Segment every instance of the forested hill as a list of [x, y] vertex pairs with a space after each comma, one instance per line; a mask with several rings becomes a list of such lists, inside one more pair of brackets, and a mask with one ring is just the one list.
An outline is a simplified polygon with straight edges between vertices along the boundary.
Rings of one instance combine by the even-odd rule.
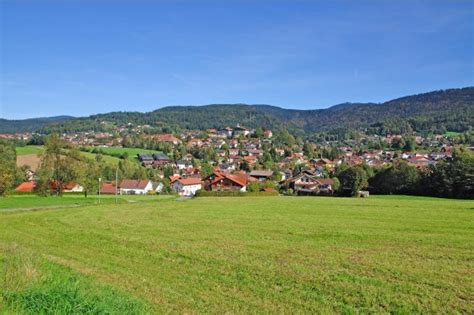
[[[61, 131], [101, 130], [109, 125], [101, 122], [145, 124], [174, 129], [198, 129], [217, 128], [239, 124], [250, 128], [263, 127], [278, 129], [285, 127], [296, 132], [317, 132], [344, 129], [372, 128], [377, 132], [404, 133], [412, 130], [424, 132], [465, 131], [471, 129], [474, 124], [474, 86], [465, 88], [444, 90], [404, 97], [379, 104], [371, 103], [345, 103], [325, 109], [313, 110], [291, 110], [268, 105], [222, 104], [199, 106], [174, 106], [162, 108], [148, 113], [132, 112], [118, 112], [95, 115], [89, 117], [70, 120], [60, 123], [46, 124], [43, 130], [48, 131], [56, 130]], [[0, 125], [0, 132], [4, 129]]]
[[54, 124], [61, 123], [71, 120], [76, 119], [76, 118], [69, 116], [54, 116], [56, 117], [39, 118], [35, 118], [19, 120], [9, 120], [0, 118], [0, 132], [3, 133], [28, 132], [32, 132], [50, 125]]

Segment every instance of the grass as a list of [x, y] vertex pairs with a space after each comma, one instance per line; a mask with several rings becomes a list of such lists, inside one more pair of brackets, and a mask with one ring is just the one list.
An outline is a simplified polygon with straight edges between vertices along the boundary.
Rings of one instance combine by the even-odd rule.
[[131, 158], [136, 158], [137, 154], [148, 154], [159, 153], [162, 151], [144, 149], [138, 148], [134, 148], [112, 147], [84, 147], [87, 149], [91, 151], [94, 149], [101, 150], [104, 154], [109, 155], [113, 155], [127, 153], [130, 159]]
[[[388, 196], [372, 196], [368, 199], [316, 197], [298, 197], [198, 198], [185, 201], [165, 200], [138, 203], [93, 205], [62, 210], [6, 213], [0, 213], [0, 248], [17, 246], [50, 263], [67, 269], [57, 277], [67, 283], [71, 273], [86, 278], [95, 298], [84, 297], [88, 301], [110, 301], [100, 287], [104, 286], [122, 294], [132, 301], [143, 301], [145, 309], [153, 313], [171, 312], [176, 313], [326, 313], [330, 312], [351, 313], [474, 313], [474, 277], [474, 201]], [[46, 280], [41, 291], [54, 290], [57, 282]], [[24, 298], [15, 299], [16, 307], [24, 307]], [[23, 294], [23, 290], [12, 289], [7, 294]], [[3, 303], [8, 307], [12, 305], [8, 297]], [[98, 303], [105, 308], [109, 302]]]
[[[61, 197], [53, 196], [47, 197], [43, 197], [32, 194], [27, 194], [23, 195], [17, 194], [19, 195], [11, 195], [0, 199], [0, 212], [3, 209], [14, 210], [38, 208], [54, 207], [54, 208], [63, 206], [65, 207], [76, 206], [93, 205], [99, 203], [99, 197], [96, 195], [90, 195], [86, 198], [81, 194], [65, 194]], [[118, 196], [118, 203], [153, 201], [169, 198], [173, 198], [173, 196], [154, 196], [142, 195], [144, 196], [136, 195], [125, 195], [121, 196]], [[100, 198], [100, 202], [104, 204], [115, 204], [115, 195], [102, 195]]]
[[[106, 163], [113, 165], [116, 165], [121, 160], [120, 158], [108, 155], [102, 155], [102, 160]], [[90, 159], [94, 159], [95, 160], [97, 155], [93, 153], [82, 151], [80, 151], [80, 154]], [[132, 161], [137, 161], [134, 159], [129, 159]]]
[[462, 133], [450, 131], [447, 131], [445, 134], [446, 137], [456, 137], [460, 135]]
[[[39, 154], [44, 152], [44, 146], [24, 146], [22, 147], [16, 147], [16, 151], [18, 156], [22, 156], [35, 154]], [[109, 153], [102, 155], [103, 161], [111, 165], [116, 165], [122, 159], [106, 154], [111, 154]], [[80, 151], [80, 154], [90, 159], [95, 159], [96, 157], [95, 153]], [[135, 157], [136, 153], [134, 156], [130, 155], [129, 159], [130, 161], [138, 163], [138, 161]], [[125, 149], [128, 150], [140, 150], [138, 149]], [[112, 149], [123, 149], [121, 148], [109, 148]], [[34, 156], [34, 158], [39, 159], [38, 157]], [[91, 150], [94, 147], [90, 147]], [[149, 149], [144, 151], [150, 151]], [[157, 151], [153, 151], [154, 154]], [[103, 149], [108, 149], [106, 148], [100, 148]]]
[[[129, 154], [128, 160], [138, 164], [140, 163], [136, 157], [138, 153], [147, 153], [151, 154], [160, 152], [160, 151], [135, 148], [108, 147], [107, 147], [85, 147], [91, 151], [95, 148], [103, 151], [102, 160], [106, 163], [112, 165], [117, 165], [121, 158], [112, 155], [117, 154], [122, 154], [126, 152]], [[44, 146], [24, 146], [22, 147], [16, 147], [16, 151], [18, 156], [23, 156], [35, 154], [39, 154], [44, 152]], [[80, 150], [80, 154], [90, 159], [95, 159], [97, 154], [91, 152], [81, 151]], [[39, 160], [37, 156], [32, 157], [33, 158]]]
[[21, 147], [15, 147], [17, 155], [40, 154], [39, 153], [44, 153], [44, 146], [25, 146]]
[[3, 313], [26, 314], [141, 314], [147, 312], [145, 304], [126, 295], [108, 286], [96, 284], [92, 278], [73, 271], [69, 268], [37, 256], [16, 246], [11, 246], [0, 251], [0, 261], [3, 268], [3, 276], [0, 281], [3, 290], [0, 299], [0, 307]]
[[[137, 154], [149, 154], [158, 153], [162, 151], [134, 148], [110, 147], [83, 147], [90, 151], [95, 150], [93, 149], [101, 150], [103, 154], [102, 155], [104, 161], [113, 164], [117, 164], [120, 160], [120, 158], [116, 156], [126, 153], [128, 154], [128, 160], [134, 162], [138, 164], [140, 163], [137, 158]], [[90, 158], [95, 158], [96, 154], [91, 152], [81, 151], [81, 155], [82, 154]]]

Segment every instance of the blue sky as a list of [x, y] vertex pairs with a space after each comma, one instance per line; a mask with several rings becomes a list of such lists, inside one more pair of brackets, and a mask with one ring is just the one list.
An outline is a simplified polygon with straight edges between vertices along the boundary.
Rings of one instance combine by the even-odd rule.
[[168, 105], [197, 105], [215, 103], [236, 103], [269, 104], [290, 108], [312, 109], [326, 107], [347, 101], [379, 102], [406, 95], [440, 89], [474, 85], [474, 1], [230, 1], [86, 1], [6, 1], [1, 1], [1, 64], [0, 117], [13, 119], [66, 114], [80, 116], [109, 111], [148, 111]]

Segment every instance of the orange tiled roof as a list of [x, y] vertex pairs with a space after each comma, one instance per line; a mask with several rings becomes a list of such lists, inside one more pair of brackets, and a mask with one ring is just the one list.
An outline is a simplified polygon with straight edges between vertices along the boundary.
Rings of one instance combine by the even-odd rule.
[[184, 185], [194, 185], [201, 184], [202, 182], [200, 178], [194, 177], [189, 177], [187, 178], [182, 178], [177, 181]]
[[36, 182], [34, 181], [28, 181], [30, 182], [25, 182], [21, 183], [18, 187], [16, 187], [15, 191], [18, 192], [31, 192], [35, 189], [36, 185]]

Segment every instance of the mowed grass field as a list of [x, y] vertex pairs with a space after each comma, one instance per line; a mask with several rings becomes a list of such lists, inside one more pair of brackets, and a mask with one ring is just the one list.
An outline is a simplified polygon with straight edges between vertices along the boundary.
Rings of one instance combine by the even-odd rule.
[[45, 210], [29, 212], [0, 212], [0, 253], [3, 274], [0, 307], [12, 312], [105, 313], [323, 313], [333, 312], [356, 313], [474, 313], [474, 201], [414, 197], [372, 196], [368, 199], [313, 197], [285, 197], [197, 198], [189, 200], [161, 199], [144, 199], [135, 203], [88, 205], [75, 208]]
[[[40, 158], [39, 154], [43, 153], [45, 149], [44, 146], [25, 146], [23, 147], [16, 147], [17, 157], [17, 165], [20, 166], [26, 165], [30, 166], [32, 170], [36, 170], [40, 163]], [[117, 165], [121, 158], [103, 154], [102, 156], [102, 160], [110, 165]], [[93, 153], [88, 152], [80, 151], [80, 154], [90, 159], [95, 159], [97, 155]], [[130, 161], [138, 163], [138, 160], [134, 157], [130, 156]]]
[[66, 193], [61, 196], [55, 196], [43, 197], [32, 194], [25, 194], [11, 195], [4, 198], [0, 198], [0, 211], [14, 211], [27, 210], [42, 209], [50, 207], [53, 208], [63, 207], [65, 208], [79, 206], [101, 204], [107, 204], [116, 203], [116, 198], [118, 203], [128, 203], [148, 201], [152, 202], [157, 200], [173, 198], [171, 195], [156, 196], [138, 195], [120, 195], [115, 198], [115, 195], [103, 195], [99, 197], [98, 195], [89, 195], [86, 199], [83, 194], [70, 194]]
[[24, 155], [39, 154], [43, 153], [44, 151], [44, 146], [37, 146], [29, 145], [31, 146], [16, 147], [16, 152], [18, 156]]
[[90, 150], [91, 150], [95, 149], [100, 150], [106, 154], [112, 155], [115, 154], [120, 154], [127, 153], [129, 156], [129, 158], [136, 158], [138, 153], [139, 154], [148, 154], [161, 153], [161, 151], [144, 149], [140, 148], [133, 148], [113, 147], [85, 147]]

